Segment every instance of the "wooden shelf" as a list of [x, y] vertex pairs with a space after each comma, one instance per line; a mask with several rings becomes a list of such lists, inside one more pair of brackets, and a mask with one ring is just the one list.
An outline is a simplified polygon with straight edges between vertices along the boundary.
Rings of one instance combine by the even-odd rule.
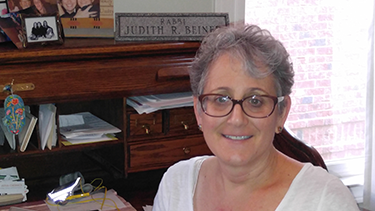
[[[87, 181], [103, 177], [104, 185], [115, 190], [140, 211], [142, 205], [151, 204], [161, 178], [166, 168], [182, 159], [187, 159], [193, 156], [210, 153], [201, 134], [197, 129], [195, 119], [192, 108], [159, 111], [156, 121], [160, 123], [159, 127], [160, 133], [156, 134], [152, 128], [147, 132], [142, 129], [135, 133], [131, 132], [143, 127], [141, 120], [149, 118], [146, 114], [140, 115], [126, 105], [126, 99], [130, 96], [182, 92], [190, 91], [188, 71], [200, 42], [116, 42], [112, 39], [95, 39], [71, 38], [65, 40], [63, 45], [40, 46], [28, 49], [16, 49], [14, 45], [7, 43], [0, 43], [0, 85], [9, 84], [13, 80], [14, 84], [31, 83], [35, 86], [35, 90], [14, 93], [22, 97], [26, 105], [31, 106], [34, 115], [38, 115], [38, 104], [53, 103], [57, 106], [57, 115], [88, 111], [121, 129], [118, 141], [105, 142], [75, 146], [58, 146], [50, 150], [41, 150], [38, 141], [38, 134], [35, 130], [29, 147], [23, 153], [11, 151], [7, 145], [0, 148], [0, 167], [17, 166], [20, 177], [24, 177], [29, 190], [28, 197], [29, 201], [44, 199], [47, 193], [58, 186], [59, 176], [80, 170]], [[0, 92], [0, 106], [8, 94]], [[134, 125], [129, 119], [139, 122]], [[183, 151], [187, 147], [192, 150]]]

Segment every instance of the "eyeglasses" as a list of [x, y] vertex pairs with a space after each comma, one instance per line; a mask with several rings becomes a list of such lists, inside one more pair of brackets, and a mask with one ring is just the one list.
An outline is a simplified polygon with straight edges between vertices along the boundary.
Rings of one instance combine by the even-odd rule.
[[239, 104], [246, 115], [253, 118], [265, 118], [271, 115], [275, 109], [276, 104], [281, 102], [284, 100], [284, 96], [277, 97], [273, 96], [265, 95], [253, 95], [244, 98], [240, 100], [235, 100], [228, 96], [219, 94], [204, 94], [199, 96], [199, 102], [200, 100], [202, 110], [209, 116], [214, 117], [223, 117], [229, 115], [232, 111], [235, 105]]

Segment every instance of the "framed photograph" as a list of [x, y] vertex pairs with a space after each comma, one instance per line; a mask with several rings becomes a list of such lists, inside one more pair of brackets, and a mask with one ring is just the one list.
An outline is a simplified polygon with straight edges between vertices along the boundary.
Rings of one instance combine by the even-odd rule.
[[6, 1], [2, 1], [0, 0], [0, 15], [4, 15], [8, 13], [7, 2]]
[[[30, 13], [31, 10], [33, 12], [31, 13], [43, 14], [41, 15], [56, 13], [58, 10], [56, 2], [56, 0], [6, 0], [8, 5], [8, 8], [9, 12], [15, 12], [22, 11], [22, 13]], [[30, 9], [26, 12], [23, 12], [28, 9]]]
[[57, 0], [57, 4], [63, 27], [65, 37], [91, 37], [110, 38], [114, 38], [113, 0], [77, 0], [72, 1], [62, 0]]
[[0, 16], [0, 28], [1, 28], [0, 32], [4, 33], [8, 39], [8, 41], [12, 41], [16, 46], [18, 48], [23, 48], [20, 35], [22, 31], [22, 26], [21, 15], [18, 13], [7, 13], [7, 14]]
[[22, 18], [22, 28], [23, 26], [22, 35], [22, 41], [24, 49], [29, 46], [36, 45], [59, 44], [63, 44], [62, 29], [62, 25], [58, 14], [54, 15], [50, 15], [42, 16], [26, 14], [21, 14]]

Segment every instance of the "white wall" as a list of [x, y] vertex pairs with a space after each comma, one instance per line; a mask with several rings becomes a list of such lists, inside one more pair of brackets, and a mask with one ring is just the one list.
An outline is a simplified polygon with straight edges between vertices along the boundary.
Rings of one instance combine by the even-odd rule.
[[229, 13], [229, 22], [234, 23], [243, 22], [244, 18], [245, 8], [245, 0], [113, 0], [114, 6], [114, 13], [118, 12], [131, 13], [171, 13], [206, 12], [220, 12]]
[[214, 11], [217, 12], [224, 12], [229, 14], [229, 19], [231, 23], [235, 23], [235, 24], [239, 23], [242, 24], [244, 23], [245, 11], [245, 0], [214, 0], [215, 2], [215, 7]]
[[215, 0], [113, 0], [114, 4], [114, 12], [131, 12], [138, 13], [136, 12], [145, 13], [154, 13], [161, 12], [170, 13], [177, 12], [175, 13], [194, 12], [214, 12], [214, 4]]

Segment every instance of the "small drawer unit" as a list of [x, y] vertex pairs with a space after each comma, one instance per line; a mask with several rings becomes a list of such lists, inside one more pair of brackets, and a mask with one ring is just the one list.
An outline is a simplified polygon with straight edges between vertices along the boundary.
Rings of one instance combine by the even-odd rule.
[[162, 110], [148, 114], [138, 114], [132, 111], [128, 114], [128, 135], [127, 139], [128, 147], [128, 167], [129, 172], [134, 172], [168, 167], [179, 160], [188, 159], [194, 156], [212, 154], [207, 146], [203, 138], [202, 132], [198, 130], [193, 107], [185, 107], [166, 110]]

